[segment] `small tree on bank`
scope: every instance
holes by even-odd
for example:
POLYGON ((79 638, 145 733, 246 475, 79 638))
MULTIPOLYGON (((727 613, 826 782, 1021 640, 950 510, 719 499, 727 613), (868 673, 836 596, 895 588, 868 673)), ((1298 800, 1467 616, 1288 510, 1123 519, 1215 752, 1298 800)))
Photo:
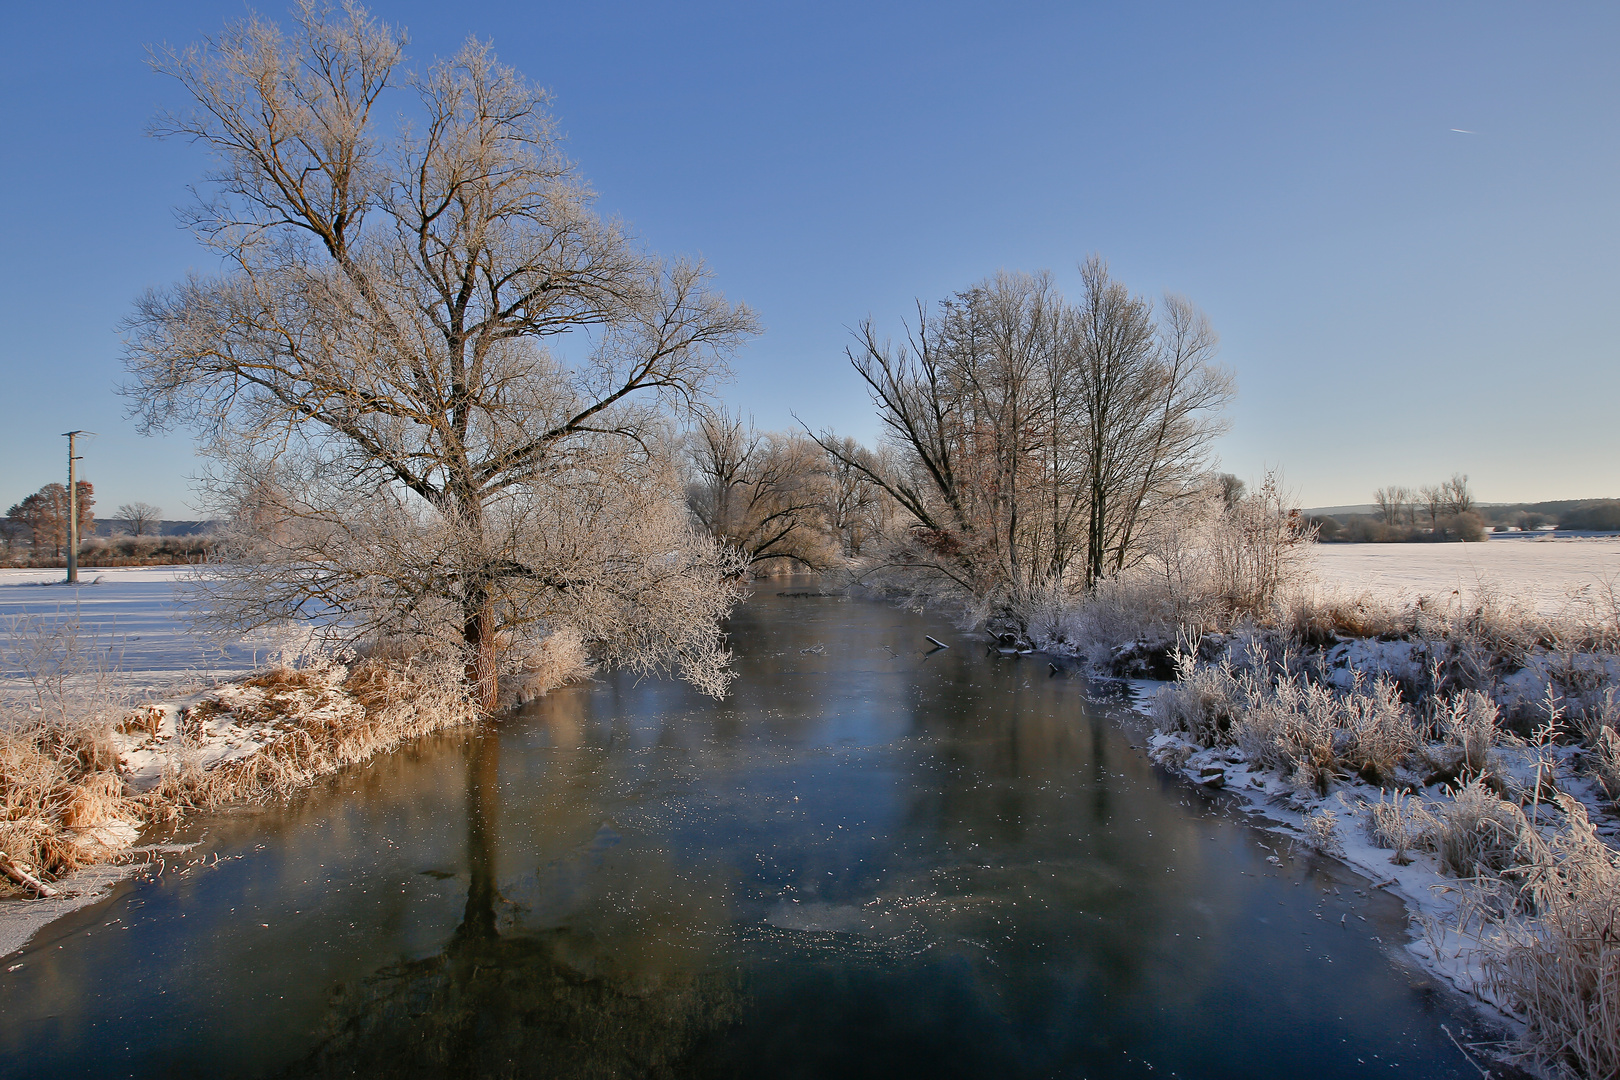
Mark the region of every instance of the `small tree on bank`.
POLYGON ((713 293, 700 266, 652 260, 590 210, 591 193, 559 151, 546 96, 476 42, 416 75, 403 71, 403 36, 351 4, 337 14, 304 0, 291 35, 255 17, 185 52, 163 51, 154 62, 195 96, 194 113, 161 118, 155 132, 198 141, 214 153, 213 195, 196 206, 191 220, 229 269, 146 294, 130 319, 127 355, 133 409, 148 432, 189 423, 217 462, 208 494, 232 524, 224 548, 235 556, 208 587, 215 621, 236 630, 291 616, 319 619, 335 633, 454 637, 484 705, 495 706, 497 674, 537 637, 568 627, 593 642, 600 659, 644 670, 671 669, 716 694, 729 679, 718 623, 734 601, 737 560, 687 525, 666 417, 700 404, 731 351, 756 330, 753 314, 713 293), (414 122, 383 130, 392 90, 414 99, 414 122), (588 339, 588 356, 570 364, 546 346, 564 335, 588 339))

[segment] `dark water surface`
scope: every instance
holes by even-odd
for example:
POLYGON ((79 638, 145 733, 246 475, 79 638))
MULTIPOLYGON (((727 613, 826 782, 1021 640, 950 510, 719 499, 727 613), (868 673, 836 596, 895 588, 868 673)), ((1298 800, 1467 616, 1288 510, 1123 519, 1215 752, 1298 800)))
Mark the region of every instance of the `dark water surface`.
POLYGON ((0 1076, 1110 1077, 1475 1077, 1439 1026, 1471 1026, 1452 997, 1397 962, 1406 922, 1398 903, 1334 863, 1290 856, 1275 838, 1157 772, 1131 743, 1136 734, 1087 701, 1081 679, 1051 676, 1041 658, 988 658, 976 639, 875 602, 778 596, 764 585, 731 624, 740 676, 729 699, 715 704, 672 683, 617 677, 551 694, 490 735, 450 734, 377 761, 283 808, 208 818, 182 837, 202 841, 155 880, 128 884, 106 902, 47 928, 0 979, 0 1076), (924 657, 926 632, 955 646, 924 657), (204 853, 219 865, 179 872, 204 853))

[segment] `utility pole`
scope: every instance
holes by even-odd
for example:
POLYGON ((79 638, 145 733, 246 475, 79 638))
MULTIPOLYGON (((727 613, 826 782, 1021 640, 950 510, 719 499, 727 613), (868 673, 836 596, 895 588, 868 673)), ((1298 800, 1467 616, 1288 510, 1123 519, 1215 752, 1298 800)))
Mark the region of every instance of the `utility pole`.
POLYGON ((78 521, 78 509, 76 485, 76 461, 83 459, 75 454, 76 436, 92 433, 80 430, 63 433, 68 440, 68 532, 67 573, 66 582, 70 584, 78 584, 78 550, 79 544, 78 521))

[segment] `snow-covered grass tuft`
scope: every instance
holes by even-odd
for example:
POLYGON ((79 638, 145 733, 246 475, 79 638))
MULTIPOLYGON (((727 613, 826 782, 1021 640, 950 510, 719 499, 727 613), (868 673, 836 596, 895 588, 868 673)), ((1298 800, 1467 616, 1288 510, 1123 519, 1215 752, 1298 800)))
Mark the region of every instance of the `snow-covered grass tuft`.
POLYGON ((1532 1056, 1593 1080, 1620 1077, 1620 855, 1596 833, 1582 804, 1567 795, 1556 796, 1565 824, 1548 837, 1536 829, 1521 825, 1514 860, 1502 875, 1511 886, 1475 894, 1481 926, 1478 936, 1487 986, 1525 1021, 1523 1044, 1532 1056), (1511 892, 1512 905, 1502 903, 1503 891, 1511 892))

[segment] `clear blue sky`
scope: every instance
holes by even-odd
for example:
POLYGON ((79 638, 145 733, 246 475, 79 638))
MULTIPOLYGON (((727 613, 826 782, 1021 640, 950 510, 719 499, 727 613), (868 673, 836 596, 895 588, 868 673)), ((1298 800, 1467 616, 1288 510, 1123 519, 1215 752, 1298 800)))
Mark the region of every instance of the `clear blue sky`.
MULTIPOLYGON (((1137 290, 1183 292, 1211 314, 1240 387, 1221 461, 1243 477, 1280 464, 1305 505, 1365 502, 1380 483, 1425 483, 1464 470, 1487 501, 1620 495, 1620 337, 1615 329, 1620 268, 1620 4, 1437 4, 560 4, 488 0, 475 4, 377 3, 375 13, 409 28, 416 61, 448 53, 470 34, 493 40, 501 57, 552 90, 571 153, 599 192, 601 210, 624 217, 655 251, 703 255, 726 293, 757 308, 768 331, 739 360, 725 396, 769 428, 803 420, 869 439, 877 431, 868 402, 842 356, 848 327, 869 314, 896 331, 915 298, 936 299, 1000 268, 1053 271, 1072 290, 1080 258, 1097 251, 1137 290)), ((205 166, 196 149, 142 135, 157 108, 184 105, 176 86, 145 68, 145 44, 186 44, 247 10, 241 3, 11 5, 5 17, 3 157, 0 509, 61 474, 66 429, 94 429, 84 468, 103 510, 139 498, 182 517, 196 460, 186 437, 143 439, 123 417, 117 325, 139 291, 211 265, 171 214, 205 166)))

